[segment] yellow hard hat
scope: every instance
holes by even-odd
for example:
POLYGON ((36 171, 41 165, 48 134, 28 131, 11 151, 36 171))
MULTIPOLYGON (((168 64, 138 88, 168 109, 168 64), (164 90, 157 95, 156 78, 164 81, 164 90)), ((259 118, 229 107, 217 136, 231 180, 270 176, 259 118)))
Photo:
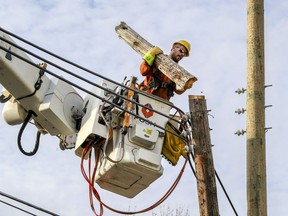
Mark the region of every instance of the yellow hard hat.
POLYGON ((174 46, 175 44, 179 44, 183 45, 186 49, 187 51, 187 55, 185 56, 189 56, 190 51, 191 47, 190 49, 190 43, 184 40, 180 40, 176 42, 172 45, 174 46))

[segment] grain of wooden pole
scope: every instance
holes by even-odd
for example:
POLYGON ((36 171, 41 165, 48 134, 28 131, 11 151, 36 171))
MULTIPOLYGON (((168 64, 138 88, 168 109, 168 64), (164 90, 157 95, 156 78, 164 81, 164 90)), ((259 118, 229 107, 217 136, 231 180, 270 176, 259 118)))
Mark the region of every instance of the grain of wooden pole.
POLYGON ((247 156, 247 216, 267 216, 266 174, 266 166, 265 133, 265 86, 264 51, 264 0, 248 0, 247 3, 247 79, 246 124, 246 134, 247 156))
POLYGON ((192 132, 193 138, 195 142, 194 149, 194 153, 196 174, 197 182, 198 196, 200 216, 219 216, 218 204, 215 174, 211 144, 210 135, 210 130, 208 120, 208 114, 206 104, 205 96, 189 95, 189 104, 191 116, 192 132))

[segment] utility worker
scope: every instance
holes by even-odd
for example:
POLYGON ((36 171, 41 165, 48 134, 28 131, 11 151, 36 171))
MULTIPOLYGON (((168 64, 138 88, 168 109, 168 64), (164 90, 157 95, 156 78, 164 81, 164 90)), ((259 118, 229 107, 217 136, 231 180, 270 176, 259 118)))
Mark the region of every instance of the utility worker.
MULTIPOLYGON (((144 81, 140 84, 140 89, 152 94, 160 97, 168 101, 174 94, 174 92, 177 94, 182 94, 185 90, 176 90, 176 84, 172 81, 164 74, 160 71, 153 67, 154 60, 156 55, 164 53, 159 47, 155 46, 144 55, 143 60, 140 66, 140 71, 141 75, 145 77, 144 81)), ((190 45, 187 41, 183 40, 179 40, 172 45, 171 51, 168 57, 177 63, 184 57, 188 57, 190 50, 190 45)))
MULTIPOLYGON (((154 67, 153 68, 153 63, 155 58, 157 54, 162 54, 163 52, 159 47, 155 46, 148 51, 143 57, 143 61, 140 66, 140 71, 141 75, 145 76, 144 80, 140 85, 140 89, 152 94, 160 97, 168 101, 174 94, 174 92, 177 94, 182 94, 185 90, 180 91, 176 89, 176 84, 165 75, 154 67)), ((165 133, 164 141, 161 154, 174 166, 176 165, 181 155, 186 157, 186 153, 184 152, 185 142, 180 138, 168 132, 165 133)), ((184 57, 188 57, 190 50, 190 45, 187 41, 183 40, 179 40, 172 45, 171 51, 168 57, 177 63, 184 57)), ((173 125, 168 121, 165 127, 167 131, 173 131, 175 134, 175 129, 173 129, 173 125)))

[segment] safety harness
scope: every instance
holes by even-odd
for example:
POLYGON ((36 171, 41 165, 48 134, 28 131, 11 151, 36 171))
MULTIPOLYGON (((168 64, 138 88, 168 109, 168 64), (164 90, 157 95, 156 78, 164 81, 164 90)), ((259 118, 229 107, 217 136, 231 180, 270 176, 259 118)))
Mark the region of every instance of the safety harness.
MULTIPOLYGON (((174 88, 175 83, 171 81, 169 82, 164 82, 161 78, 161 72, 157 70, 155 70, 154 72, 153 70, 153 75, 154 75, 148 83, 142 90, 146 91, 147 90, 152 90, 152 94, 157 94, 160 88, 167 88, 167 95, 169 99, 173 96, 174 96, 174 88)), ((140 84, 143 85, 143 82, 140 84)))

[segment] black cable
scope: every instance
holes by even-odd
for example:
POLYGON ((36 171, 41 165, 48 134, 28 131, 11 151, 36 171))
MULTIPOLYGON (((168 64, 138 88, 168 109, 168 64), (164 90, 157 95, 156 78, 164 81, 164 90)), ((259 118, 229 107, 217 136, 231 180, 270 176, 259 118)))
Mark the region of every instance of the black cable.
MULTIPOLYGON (((72 65, 75 67, 80 69, 100 78, 108 81, 115 84, 133 91, 138 93, 143 94, 143 91, 136 89, 131 88, 110 79, 92 71, 72 62, 61 57, 55 54, 36 45, 12 33, 0 27, 0 31, 1 30, 11 36, 16 38, 21 41, 37 49, 41 50, 41 51, 61 60, 62 61, 72 65)), ((79 76, 70 72, 70 73, 65 69, 51 62, 46 59, 39 56, 16 44, 15 44, 4 38, 0 36, 0 39, 11 45, 35 57, 36 58, 46 62, 59 69, 67 73, 80 79, 82 79, 83 78, 79 76)), ((171 105, 168 101, 164 101, 160 98, 154 97, 150 94, 148 94, 148 97, 152 98, 155 100, 160 102, 171 106, 171 105)), ((179 108, 173 105, 172 107, 176 109, 177 110, 181 111, 179 108)), ((10 49, 7 53, 13 54, 10 49)), ((96 84, 91 84, 94 85, 96 84)))
POLYGON ((31 215, 36 216, 38 215, 36 215, 21 208, 6 202, 2 200, 0 200, 0 202, 1 202, 9 206, 24 212, 31 215))
MULTIPOLYGON (((117 85, 141 94, 154 99, 155 100, 168 105, 171 107, 176 109, 180 113, 184 114, 184 112, 177 107, 172 104, 172 103, 164 101, 155 97, 150 94, 145 94, 144 92, 137 89, 133 89, 127 86, 109 79, 101 75, 91 71, 85 68, 65 59, 34 44, 20 37, 5 30, 0 27, 0 31, 1 30, 14 37, 44 52, 78 68, 108 81, 117 85)), ((78 75, 71 72, 33 53, 9 41, 2 37, 0 38, 4 41, 37 58, 48 63, 57 68, 73 76, 86 82, 110 93, 116 95, 114 92, 109 90, 110 89, 105 89, 101 86, 91 82, 91 81, 83 78, 78 75)), ((65 79, 45 69, 43 69, 51 75, 59 79, 64 81, 69 84, 89 94, 110 104, 116 106, 114 104, 107 100, 96 95, 65 79)), ((184 138, 164 128, 139 116, 136 117, 155 126, 161 129, 171 133, 181 138, 184 138)), ((17 57, 30 64, 41 69, 35 64, 8 50, 1 46, 0 48, 8 53, 12 54, 17 57)), ((156 110, 153 110, 154 112, 167 118, 178 123, 178 124, 182 125, 182 122, 180 122, 156 110)), ((133 103, 142 107, 146 107, 141 104, 137 102, 130 100, 120 95, 124 100, 129 101, 133 103)), ((126 110, 121 107, 116 105, 117 109, 118 108, 134 116, 135 114, 126 110)), ((191 160, 190 163, 192 166, 191 160)), ((193 165, 192 168, 193 170, 193 165)))
POLYGON ((238 216, 238 214, 235 208, 234 207, 234 206, 227 192, 226 191, 226 190, 216 171, 215 169, 215 173, 216 177, 222 188, 222 189, 224 192, 226 196, 226 197, 228 200, 236 216, 238 216))
MULTIPOLYGON (((188 154, 190 153, 187 153, 188 161, 191 169, 196 179, 197 179, 196 174, 196 172, 192 164, 191 160, 189 156, 191 154, 192 155, 192 153, 188 154)), ((194 156, 190 156, 192 157, 194 156)))
MULTIPOLYGON (((46 69, 43 69, 44 71, 52 76, 56 77, 56 78, 65 82, 83 91, 109 104, 114 105, 121 110, 130 114, 144 121, 161 129, 167 131, 166 129, 146 119, 139 116, 137 116, 133 113, 129 111, 124 109, 116 104, 114 104, 110 101, 100 96, 95 94, 76 84, 46 69)), ((101 86, 92 82, 91 81, 79 76, 79 75, 74 74, 74 76, 86 82, 110 93, 111 94, 121 97, 121 98, 134 104, 145 108, 145 105, 138 103, 123 96, 115 93, 114 91, 101 86)), ((42 69, 40 66, 28 60, 17 54, 12 52, 5 48, 1 46, 0 45, 0 49, 1 49, 7 52, 11 52, 14 56, 37 68, 42 69)), ((160 115, 165 117, 170 120, 176 122, 181 125, 183 126, 181 122, 167 115, 166 115, 159 111, 154 109, 150 109, 154 112, 160 115)), ((172 108, 174 108, 181 113, 185 113, 173 105, 168 103, 172 108)), ((150 93, 150 95, 144 92, 137 90, 138 91, 145 95, 145 96, 152 97, 150 93)), ((73 74, 73 73, 65 69, 61 69, 67 71, 67 73, 73 74)), ((127 90, 128 89, 130 88, 126 86, 127 90)), ((175 134, 173 134, 177 136, 179 135, 175 134)), ((160 101, 163 102, 164 104, 164 101, 160 101)), ((166 101, 165 104, 167 103, 166 101)))
MULTIPOLYGON (((89 73, 99 77, 113 83, 117 85, 133 91, 141 94, 160 102, 170 106, 172 108, 176 109, 180 113, 185 114, 182 110, 175 106, 171 103, 167 101, 164 101, 160 99, 135 88, 131 88, 127 86, 120 83, 114 81, 94 72, 61 57, 32 43, 0 27, 0 30, 6 33, 11 36, 16 38, 21 41, 52 56, 61 60, 76 67, 89 73)), ((46 59, 42 58, 26 49, 0 36, 0 39, 13 46, 47 63, 52 65, 57 68, 77 78, 103 90, 107 91, 112 94, 118 96, 115 92, 109 90, 86 79, 51 62, 46 59)), ((51 75, 72 85, 85 92, 98 98, 98 99, 102 99, 87 91, 86 89, 84 90, 75 84, 73 84, 67 80, 62 78, 51 72, 45 69, 43 70, 47 72, 51 75)), ((0 46, 1 49, 6 51, 6 52, 11 54, 32 65, 42 70, 44 69, 37 65, 12 52, 10 47, 8 51, 5 47, 0 46)), ((158 114, 163 116, 179 124, 183 127, 182 122, 179 121, 154 109, 150 109, 158 114)), ((146 106, 132 100, 128 99, 121 95, 120 96, 121 98, 132 103, 145 108, 146 106)), ((161 127, 156 124, 154 124, 146 119, 143 118, 141 119, 159 128, 168 132, 165 128, 161 127)), ((120 109, 136 117, 133 113, 129 113, 129 111, 125 110, 121 107, 120 109)), ((106 101, 107 103, 112 104, 110 101, 106 101)), ((180 138, 180 136, 171 132, 180 138)))
MULTIPOLYGON (((221 187, 225 194, 227 199, 228 199, 229 203, 233 210, 236 216, 238 216, 238 214, 228 194, 216 170, 217 169, 213 169, 215 170, 215 174, 217 179, 221 186, 221 187)), ((192 169, 193 173, 197 180, 197 178, 196 173, 194 169, 193 168, 192 163, 190 164, 190 159, 189 162, 190 165, 192 169)), ((195 158, 193 153, 191 151, 191 156, 194 162, 195 162, 195 158)), ((191 128, 192 126, 192 125, 191 121, 188 121, 188 123, 190 126, 191 128)))
POLYGON ((36 154, 39 148, 40 135, 41 135, 40 131, 37 131, 36 143, 35 144, 34 148, 32 152, 26 152, 23 148, 21 142, 22 135, 25 128, 33 114, 33 111, 29 110, 27 115, 22 125, 18 134, 18 140, 17 138, 18 143, 18 147, 21 152, 25 155, 28 156, 32 156, 36 154))
MULTIPOLYGON (((215 169, 215 174, 218 181, 220 183, 221 187, 225 194, 227 199, 228 199, 229 203, 233 210, 236 216, 238 216, 238 214, 228 194, 219 176, 218 175, 217 171, 215 169)), ((189 157, 188 152, 187 154, 189 163, 193 173, 196 179, 197 179, 196 171, 195 170, 192 165, 192 163, 189 157)), ((195 160, 195 159, 193 154, 192 152, 190 153, 193 160, 194 162, 195 160)))
MULTIPOLYGON (((51 70, 44 69, 46 73, 50 74, 58 79, 63 81, 75 87, 80 90, 89 94, 101 100, 106 103, 113 105, 121 110, 146 122, 152 125, 165 131, 169 132, 178 137, 182 138, 177 134, 170 131, 162 127, 151 121, 147 120, 147 119, 140 116, 136 116, 134 113, 122 108, 122 107, 116 104, 115 104, 108 100, 100 96, 95 94, 80 86, 50 71, 51 70)), ((107 89, 86 79, 82 78, 81 79, 83 80, 110 93, 114 95, 116 95, 127 101, 145 108, 145 105, 143 105, 132 100, 128 99, 121 95, 116 94, 116 93, 109 89, 107 89)), ((170 116, 164 114, 154 109, 150 109, 154 112, 171 120, 176 122, 181 125, 183 124, 179 121, 170 117, 170 116)), ((29 64, 41 69, 38 65, 34 63, 29 61, 26 59, 15 53, 12 53, 13 55, 29 64)), ((7 52, 12 52, 7 49, 1 46, 0 45, 0 49, 1 49, 7 52)), ((178 112, 181 109, 177 108, 178 112)), ((185 113, 182 110, 181 113, 185 113)), ((174 106, 169 105, 173 108, 174 106)), ((77 76, 78 78, 78 75, 74 75, 77 76)))
POLYGON ((6 97, 3 95, 0 96, 0 103, 6 103, 8 100, 9 102, 9 100, 12 96, 10 93, 9 96, 6 97))
MULTIPOLYGON (((131 88, 125 85, 116 82, 96 73, 74 63, 67 60, 36 45, 8 31, 3 29, 0 26, 0 30, 1 30, 10 35, 36 48, 65 62, 94 75, 125 88, 141 94, 160 102, 166 104, 175 109, 180 113, 185 114, 182 110, 175 106, 170 102, 161 100, 156 97, 154 97, 150 94, 146 94, 142 91, 137 89, 131 88)), ((114 92, 101 86, 94 83, 78 75, 59 66, 37 55, 22 47, 17 45, 2 37, 0 39, 4 41, 35 57, 47 63, 52 65, 57 68, 77 78, 103 90, 107 91, 112 94, 120 97, 125 100, 137 105, 145 108, 146 106, 132 100, 128 99, 121 95, 118 95, 114 92)), ((73 84, 67 80, 62 78, 51 72, 45 69, 44 70, 51 75, 68 83, 89 94, 101 99, 90 92, 84 90, 75 84, 73 84)), ((12 52, 11 49, 8 50, 0 45, 0 48, 11 54, 32 65, 42 70, 44 68, 41 68, 37 65, 12 52)), ((179 124, 183 127, 182 122, 179 121, 154 109, 150 109, 158 114, 163 116, 179 124)), ((120 109, 130 114, 127 110, 125 110, 121 107, 120 109)), ((157 127, 159 128, 168 132, 170 132, 161 127, 157 127)), ((143 120, 151 124, 147 119, 141 119, 143 120)), ((107 103, 112 104, 109 100, 107 103)), ((171 133, 177 136, 177 134, 171 133)))
POLYGON ((61 216, 57 214, 56 214, 44 209, 34 205, 22 200, 7 194, 1 191, 0 190, 0 195, 4 196, 5 197, 13 200, 17 202, 19 202, 23 204, 38 210, 50 215, 55 216, 61 216))

